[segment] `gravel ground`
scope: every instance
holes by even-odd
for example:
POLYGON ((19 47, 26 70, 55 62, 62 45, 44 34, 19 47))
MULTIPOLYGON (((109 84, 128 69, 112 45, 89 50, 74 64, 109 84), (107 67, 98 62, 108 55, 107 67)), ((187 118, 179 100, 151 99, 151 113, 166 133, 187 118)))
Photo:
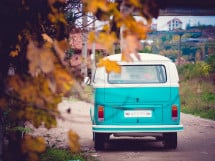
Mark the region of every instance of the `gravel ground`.
POLYGON ((37 136, 44 136, 47 142, 50 147, 67 148, 68 146, 68 142, 67 133, 70 129, 77 133, 80 137, 79 142, 81 145, 81 149, 84 150, 91 150, 93 146, 91 127, 90 112, 90 107, 92 107, 92 104, 84 102, 78 101, 68 101, 64 100, 59 104, 58 108, 61 113, 63 117, 63 119, 57 119, 57 126, 58 127, 47 130, 46 128, 42 127, 36 129, 29 125, 27 125, 34 129, 33 130, 32 135, 37 136), (70 113, 67 112, 68 109, 70 109, 70 113))
POLYGON ((161 143, 154 142, 150 142, 146 140, 139 140, 135 142, 134 140, 121 140, 113 139, 109 145, 109 149, 105 151, 95 151, 92 136, 90 114, 90 109, 93 105, 89 103, 78 101, 69 101, 63 100, 59 105, 59 110, 63 116, 64 120, 60 119, 57 120, 58 124, 56 128, 48 130, 42 127, 33 130, 33 135, 41 135, 45 137, 49 146, 53 147, 68 148, 67 131, 71 129, 76 132, 77 132, 80 137, 79 141, 81 146, 82 151, 91 153, 90 155, 94 156, 101 161, 107 161, 111 160, 118 161, 213 161, 215 157, 215 121, 204 119, 187 114, 181 114, 181 122, 184 126, 184 131, 178 133, 178 149, 171 151, 165 151, 162 147, 161 143), (70 108, 72 112, 67 113, 68 108, 70 108))

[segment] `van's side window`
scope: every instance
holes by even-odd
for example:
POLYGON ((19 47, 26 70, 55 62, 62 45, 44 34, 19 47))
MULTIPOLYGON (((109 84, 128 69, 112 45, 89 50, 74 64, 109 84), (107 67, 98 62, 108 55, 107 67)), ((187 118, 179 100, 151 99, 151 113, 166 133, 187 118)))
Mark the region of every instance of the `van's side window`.
POLYGON ((120 84, 118 83, 126 84, 130 84, 137 83, 135 84, 148 83, 165 83, 167 80, 166 72, 165 67, 164 65, 126 65, 122 65, 121 68, 121 73, 109 73, 108 78, 108 82, 114 84, 120 84))

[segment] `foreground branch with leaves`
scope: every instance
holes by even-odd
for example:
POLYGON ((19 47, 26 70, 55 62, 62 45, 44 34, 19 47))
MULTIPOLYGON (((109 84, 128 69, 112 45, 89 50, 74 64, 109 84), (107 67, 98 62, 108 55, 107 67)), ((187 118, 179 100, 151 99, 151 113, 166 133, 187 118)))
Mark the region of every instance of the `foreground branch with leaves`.
MULTIPOLYGON (((0 136, 4 136, 3 139, 8 141, 8 145, 2 144, 3 140, 0 140, 0 147, 4 146, 4 151, 0 148, 0 157, 3 156, 5 161, 22 161, 26 160, 37 161, 39 153, 43 152, 46 148, 44 139, 39 137, 35 138, 27 135, 23 137, 16 131, 11 132, 9 129, 19 126, 26 121, 30 122, 36 127, 43 125, 48 129, 57 126, 56 118, 61 117, 59 112, 57 106, 63 96, 69 96, 72 88, 79 90, 80 86, 69 69, 69 63, 65 59, 65 53, 68 48, 68 42, 66 30, 68 26, 64 16, 64 11, 67 0, 34 0, 36 1, 18 0, 9 1, 3 0, 0 3, 0 16, 2 20, 0 31, 0 104, 1 128, 4 127, 0 132, 0 136)), ((100 43, 106 48, 108 53, 112 54, 114 44, 120 42, 120 36, 122 45, 123 61, 133 61, 129 53, 134 53, 138 59, 137 51, 139 48, 139 40, 146 38, 147 33, 150 29, 151 18, 158 16, 158 12, 159 6, 156 0, 123 0, 119 1, 97 0, 84 0, 79 2, 75 1, 73 3, 80 3, 86 15, 90 13, 94 15, 100 20, 108 22, 100 33, 90 32, 88 41, 100 43), (145 18, 145 22, 136 20, 133 16, 134 13, 145 18)), ((73 152, 79 151, 80 147, 77 141, 79 137, 73 132, 69 130, 68 135, 70 141, 68 145, 73 152)), ((109 60, 101 60, 98 65, 105 66, 108 72, 120 72, 120 68, 116 63, 109 60)), ((82 95, 78 92, 77 95, 82 95)), ((72 3, 72 1, 67 2, 72 3)))
MULTIPOLYGON (((0 33, 1 34, 0 45, 1 68, 0 83, 1 94, 0 101, 1 119, 4 123, 4 134, 2 130, 1 132, 4 136, 4 140, 8 140, 8 144, 1 145, 3 148, 4 160, 12 161, 13 160, 38 160, 37 154, 43 152, 46 148, 44 139, 40 138, 41 137, 35 138, 26 135, 23 139, 18 130, 11 132, 10 129, 17 126, 23 126, 23 122, 27 121, 32 123, 36 127, 43 125, 48 129, 57 126, 56 118, 61 117, 57 107, 58 103, 60 103, 62 97, 68 95, 73 84, 74 79, 72 75, 69 71, 69 64, 64 60, 65 52, 68 48, 65 30, 67 26, 67 23, 64 16, 65 1, 61 0, 35 1, 22 1, 16 0, 14 1, 0 1, 0 16, 4 18, 3 24, 0 33), (7 72, 13 69, 13 72, 7 72), (9 19, 5 19, 6 15, 9 19)), ((79 148, 71 149, 71 150, 76 152, 79 148)), ((0 141, 2 144, 3 140, 0 141)))
POLYGON ((99 0, 86 1, 88 0, 83 0, 84 6, 85 11, 89 12, 95 15, 97 19, 103 21, 107 21, 106 25, 104 25, 102 31, 97 34, 96 32, 91 32, 89 35, 89 42, 96 42, 101 44, 108 50, 111 55, 112 53, 114 44, 119 42, 121 46, 122 58, 123 61, 134 61, 130 55, 131 53, 135 54, 137 58, 139 58, 137 52, 140 48, 141 45, 139 40, 146 39, 148 31, 150 31, 152 19, 153 18, 158 16, 159 6, 160 8, 158 1, 154 0, 119 0, 113 1, 103 0, 97 1, 99 0), (135 19, 134 15, 144 18, 139 20, 135 19))

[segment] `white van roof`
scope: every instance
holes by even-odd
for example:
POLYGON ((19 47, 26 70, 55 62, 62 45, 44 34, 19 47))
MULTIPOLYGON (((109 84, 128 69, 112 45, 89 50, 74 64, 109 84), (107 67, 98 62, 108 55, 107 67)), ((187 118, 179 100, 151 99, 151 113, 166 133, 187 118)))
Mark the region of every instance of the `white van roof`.
MULTIPOLYGON (((156 54, 146 53, 139 53, 139 54, 141 61, 150 61, 148 60, 153 61, 170 61, 172 60, 164 56, 156 54)), ((114 54, 112 55, 106 57, 106 58, 113 61, 121 62, 121 58, 122 54, 114 54)), ((132 57, 134 62, 139 62, 139 61, 134 54, 131 54, 131 58, 132 57)))

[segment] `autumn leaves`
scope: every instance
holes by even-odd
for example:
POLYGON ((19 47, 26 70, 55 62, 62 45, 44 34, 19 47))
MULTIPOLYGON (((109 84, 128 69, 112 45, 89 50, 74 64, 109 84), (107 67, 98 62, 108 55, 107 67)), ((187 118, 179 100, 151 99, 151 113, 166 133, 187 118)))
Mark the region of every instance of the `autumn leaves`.
MULTIPOLYGON (((85 11, 92 13, 100 20, 108 22, 103 28, 101 32, 98 33, 92 32, 89 35, 89 41, 99 43, 103 45, 107 50, 111 54, 113 54, 113 46, 117 43, 121 43, 122 61, 129 61, 127 62, 134 61, 130 55, 132 53, 134 53, 138 59, 139 57, 137 53, 141 46, 139 41, 147 38, 147 34, 150 30, 150 26, 152 18, 158 16, 158 7, 154 0, 150 0, 152 1, 147 0, 143 1, 137 0, 111 1, 105 0, 94 0, 90 1, 84 0, 85 11), (145 19, 145 21, 137 21, 134 17, 134 15, 143 16, 145 19), (118 31, 120 31, 120 36, 117 36, 116 31, 113 30, 113 25, 114 23, 118 31)), ((115 71, 119 72, 119 69, 115 68, 110 68, 111 61, 104 60, 99 62, 99 67, 103 64, 106 68, 107 72, 115 71)), ((111 64, 116 67, 115 63, 111 64)))

